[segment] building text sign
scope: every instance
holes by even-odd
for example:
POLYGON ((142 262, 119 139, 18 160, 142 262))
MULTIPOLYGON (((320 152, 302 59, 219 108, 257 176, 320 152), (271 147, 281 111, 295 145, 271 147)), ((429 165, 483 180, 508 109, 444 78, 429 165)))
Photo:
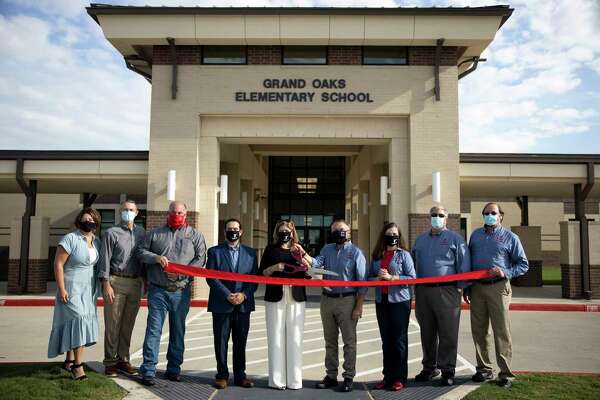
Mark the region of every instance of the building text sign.
POLYGON ((369 92, 356 92, 347 90, 347 81, 344 79, 322 79, 316 78, 308 81, 301 78, 277 79, 268 78, 263 80, 262 85, 265 91, 236 91, 234 97, 236 102, 291 102, 310 103, 319 101, 325 103, 374 103, 369 92))

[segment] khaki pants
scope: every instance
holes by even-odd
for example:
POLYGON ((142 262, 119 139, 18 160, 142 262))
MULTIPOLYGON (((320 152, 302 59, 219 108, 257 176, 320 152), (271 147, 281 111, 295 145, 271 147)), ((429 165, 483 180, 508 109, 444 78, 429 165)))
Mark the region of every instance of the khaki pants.
POLYGON ((492 364, 490 360, 491 336, 489 329, 490 320, 493 331, 496 359, 500 369, 499 378, 505 378, 514 377, 511 367, 512 351, 512 345, 510 329, 509 309, 512 293, 511 285, 508 279, 492 284, 475 283, 471 288, 471 303, 470 312, 471 328, 476 351, 477 371, 482 372, 493 372, 492 364))
POLYGON ((356 330, 358 321, 352 319, 352 312, 355 306, 356 297, 352 296, 333 298, 321 295, 320 310, 323 327, 325 343, 325 364, 327 376, 333 379, 337 379, 339 363, 338 344, 339 333, 341 331, 343 343, 344 361, 343 365, 344 371, 342 375, 345 378, 353 379, 356 373, 356 367, 357 339, 356 330))
POLYGON ((114 300, 112 304, 104 296, 104 314, 105 326, 104 349, 104 365, 114 365, 121 361, 129 362, 129 356, 131 337, 136 318, 138 313, 142 287, 142 278, 127 278, 110 275, 110 283, 114 292, 114 300))
POLYGON ((455 285, 434 287, 416 286, 416 316, 419 323, 423 355, 422 363, 424 370, 430 372, 438 368, 446 374, 454 375, 456 363, 461 307, 461 292, 455 285))

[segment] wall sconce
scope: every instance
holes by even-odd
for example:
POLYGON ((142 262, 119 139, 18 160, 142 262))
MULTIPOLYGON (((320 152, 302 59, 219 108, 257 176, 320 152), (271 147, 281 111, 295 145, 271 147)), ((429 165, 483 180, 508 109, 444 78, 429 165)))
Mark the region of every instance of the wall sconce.
POLYGON ((260 203, 258 199, 256 201, 255 199, 254 208, 255 220, 257 220, 257 222, 260 218, 260 203))
POLYGON ((219 196, 219 203, 222 204, 227 204, 228 202, 228 175, 220 175, 220 185, 218 190, 220 195, 219 196))
POLYGON ((441 174, 438 170, 438 172, 433 172, 432 175, 432 200, 434 204, 437 203, 441 203, 441 174))
POLYGON ((368 213, 368 206, 369 208, 368 199, 368 193, 366 192, 365 191, 362 195, 362 211, 363 215, 367 215, 368 213))
POLYGON ((241 210, 242 214, 247 214, 248 200, 247 195, 248 193, 244 191, 244 192, 241 193, 241 210))
POLYGON ((167 176, 167 200, 170 201, 174 201, 176 197, 176 170, 169 170, 167 176))
POLYGON ((388 186, 388 176, 381 176, 380 179, 380 205, 385 206, 389 205, 388 204, 388 196, 391 192, 391 190, 388 186))

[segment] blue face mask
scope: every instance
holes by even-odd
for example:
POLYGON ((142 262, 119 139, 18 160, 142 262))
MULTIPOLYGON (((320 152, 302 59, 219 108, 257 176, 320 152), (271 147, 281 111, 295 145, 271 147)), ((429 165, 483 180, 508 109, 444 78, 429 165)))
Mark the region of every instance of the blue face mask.
POLYGON ((432 228, 437 229, 442 229, 444 226, 444 218, 437 216, 439 217, 431 217, 431 224, 432 228))
POLYGON ((121 212, 121 220, 124 222, 133 222, 136 216, 136 213, 133 211, 129 211, 125 210, 121 212))
POLYGON ((497 224, 498 220, 498 216, 497 214, 495 215, 490 214, 482 216, 484 217, 484 224, 489 226, 493 226, 497 224))

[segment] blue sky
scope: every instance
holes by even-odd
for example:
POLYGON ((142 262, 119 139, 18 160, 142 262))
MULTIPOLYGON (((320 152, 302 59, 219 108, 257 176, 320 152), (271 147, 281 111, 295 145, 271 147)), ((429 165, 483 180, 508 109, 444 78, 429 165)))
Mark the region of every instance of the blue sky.
MULTIPOLYGON (((0 0, 0 35, 5 39, 0 49, 0 105, 3 111, 0 120, 0 149, 62 149, 135 150, 148 148, 150 85, 141 77, 125 68, 121 56, 104 38, 99 27, 85 12, 86 2, 75 0, 0 0)), ((498 33, 493 43, 484 54, 488 62, 481 64, 477 71, 460 81, 460 148, 462 152, 600 153, 600 2, 596 0, 520 0, 507 3, 516 9, 514 14, 498 33)), ((128 0, 121 2, 102 0, 103 3, 143 5, 264 6, 475 6, 503 3, 484 1, 308 1, 210 1, 128 0)))

